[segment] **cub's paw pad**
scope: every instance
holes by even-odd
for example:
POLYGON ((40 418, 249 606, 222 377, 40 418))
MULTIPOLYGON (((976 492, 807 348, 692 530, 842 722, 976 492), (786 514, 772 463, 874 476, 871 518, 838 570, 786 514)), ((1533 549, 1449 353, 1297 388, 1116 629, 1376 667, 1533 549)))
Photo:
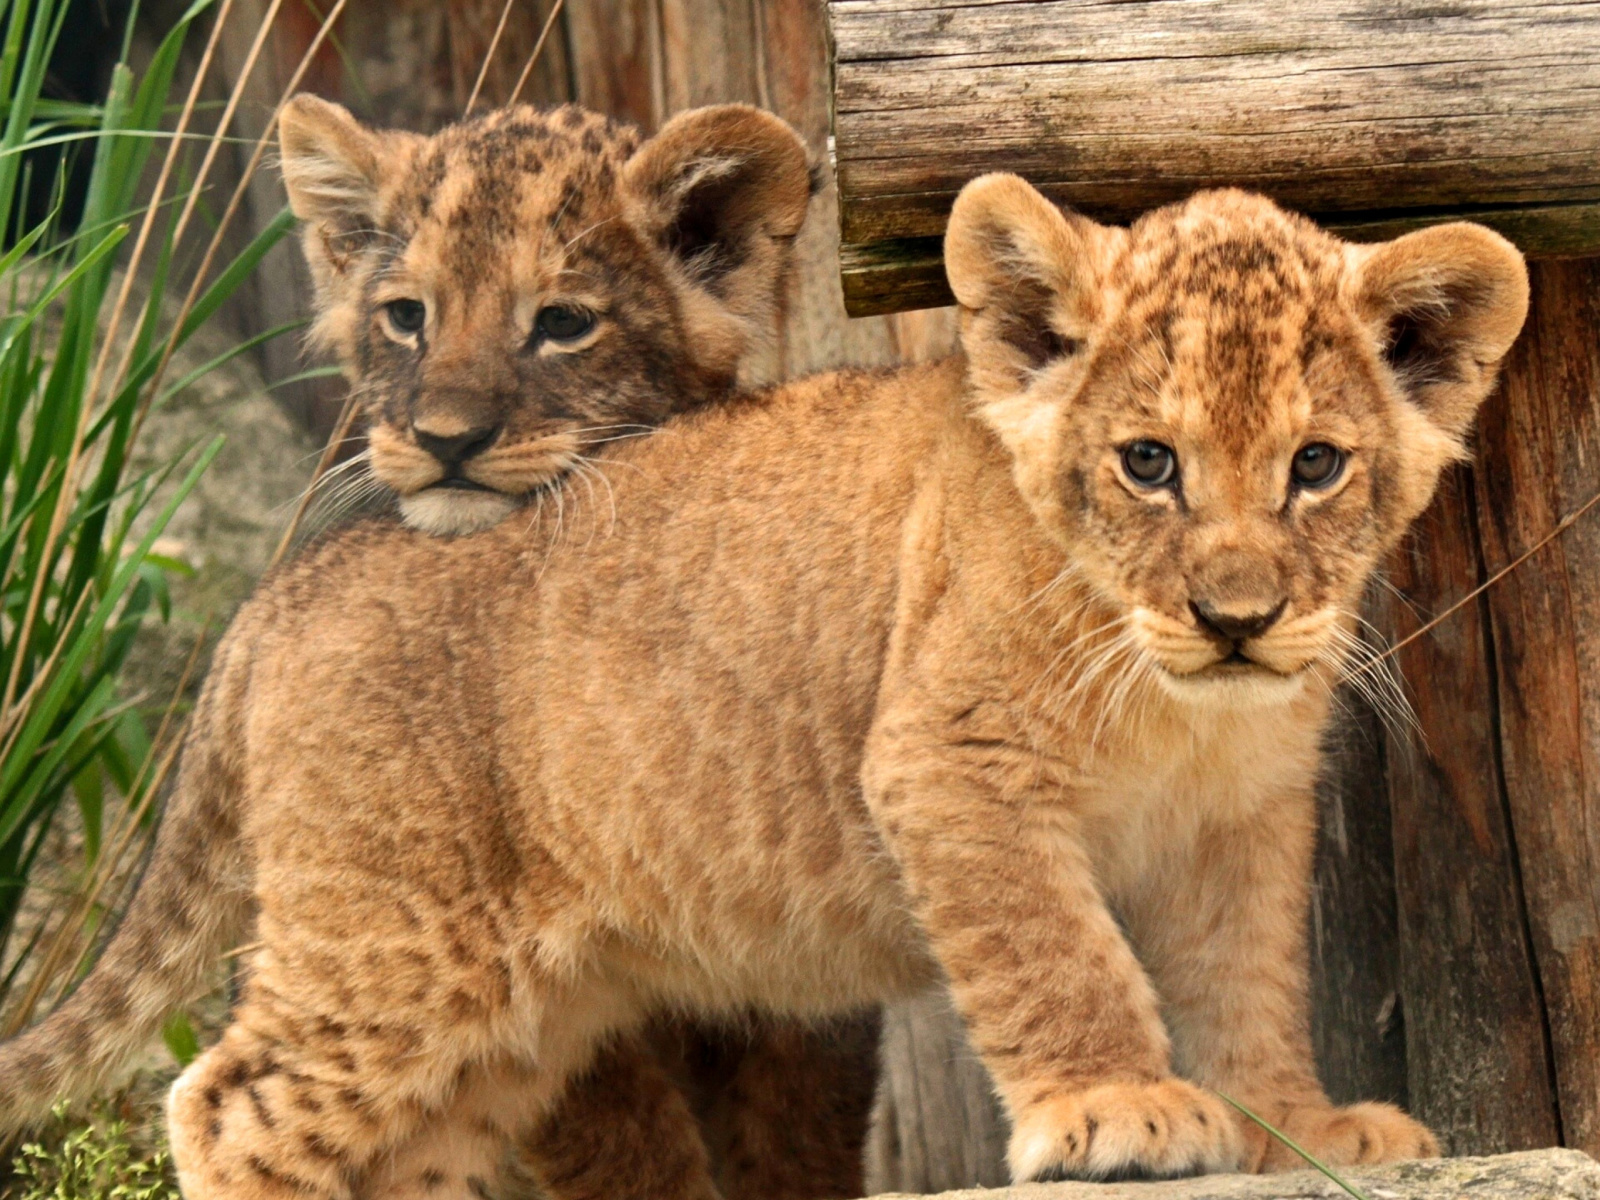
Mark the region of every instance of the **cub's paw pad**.
POLYGON ((1155 1179, 1236 1169, 1243 1145, 1228 1109, 1218 1098, 1184 1081, 1172 1079, 1150 1084, 1107 1084, 1060 1096, 1029 1108, 1018 1117, 1008 1152, 1014 1180, 1081 1179, 1155 1179))
MULTIPOLYGON (((1369 1102, 1343 1107, 1328 1105, 1308 1105, 1279 1110, 1274 1121, 1269 1110, 1261 1115, 1318 1160, 1332 1166, 1371 1164, 1407 1159, 1439 1157, 1440 1148, 1432 1132, 1391 1104, 1369 1102)), ((1248 1160, 1256 1171, 1294 1170, 1307 1165, 1299 1155, 1244 1118, 1240 1118, 1249 1147, 1248 1160)))

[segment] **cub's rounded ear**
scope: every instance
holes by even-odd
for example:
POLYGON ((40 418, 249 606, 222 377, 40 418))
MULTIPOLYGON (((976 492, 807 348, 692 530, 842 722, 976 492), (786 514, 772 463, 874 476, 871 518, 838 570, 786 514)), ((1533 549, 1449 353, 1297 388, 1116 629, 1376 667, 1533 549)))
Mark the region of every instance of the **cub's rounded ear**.
POLYGON ((811 166, 805 146, 793 129, 774 115, 746 105, 721 105, 690 110, 674 117, 635 151, 625 166, 624 186, 635 205, 635 218, 642 231, 677 263, 690 286, 705 294, 697 324, 724 325, 722 330, 705 329, 704 352, 726 359, 727 347, 716 349, 722 342, 737 343, 735 361, 753 338, 772 336, 779 316, 795 237, 804 221, 813 189, 811 166))
POLYGON ((1498 367, 1521 330, 1528 309, 1529 287, 1524 257, 1508 240, 1481 225, 1457 222, 1424 229, 1378 245, 1357 249, 1357 304, 1362 315, 1374 325, 1386 361, 1406 395, 1442 432, 1453 439, 1463 436, 1494 384, 1498 367))
POLYGON ((305 225, 305 246, 320 285, 326 286, 325 273, 342 271, 344 255, 360 246, 352 242, 377 219, 380 178, 387 136, 365 128, 342 106, 308 94, 299 94, 286 105, 280 117, 279 136, 282 172, 292 211, 305 225))
POLYGON ((1057 207, 1021 178, 1010 174, 990 174, 970 181, 956 199, 944 237, 944 261, 951 289, 963 310, 963 344, 980 388, 1004 390, 1024 386, 1029 375, 1053 361, 1076 354, 1100 317, 1100 267, 1127 234, 1057 207))

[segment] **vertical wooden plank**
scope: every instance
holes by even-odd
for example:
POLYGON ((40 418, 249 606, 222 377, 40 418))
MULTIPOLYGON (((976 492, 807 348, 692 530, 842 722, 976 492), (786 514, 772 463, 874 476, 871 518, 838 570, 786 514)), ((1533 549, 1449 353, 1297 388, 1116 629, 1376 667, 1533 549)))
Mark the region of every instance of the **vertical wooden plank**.
POLYGON ((838 271, 839 224, 837 187, 827 151, 829 130, 829 76, 824 19, 819 0, 754 0, 755 30, 760 40, 754 51, 761 65, 759 79, 765 91, 764 103, 799 130, 822 174, 822 183, 797 242, 795 280, 788 311, 774 354, 759 366, 757 377, 787 377, 844 365, 888 365, 911 358, 937 357, 954 347, 954 321, 948 310, 930 316, 918 313, 906 326, 884 318, 850 319, 845 312, 838 271))
MULTIPOLYGON (((1600 1154, 1600 840, 1600 571, 1600 522, 1587 518, 1513 573, 1488 596, 1499 672, 1499 706, 1505 777, 1532 940, 1545 1000, 1565 1144, 1600 1154)), ((1506 365, 1505 402, 1487 414, 1479 436, 1478 509, 1487 569, 1493 570, 1525 550, 1600 488, 1600 261, 1533 263, 1533 305, 1527 329, 1506 365)))
MULTIPOLYGON (((1554 1144, 1560 1130, 1546 1049, 1543 1010, 1518 887, 1516 857, 1503 794, 1497 748, 1495 679, 1483 608, 1475 604, 1465 608, 1397 655, 1411 692, 1422 737, 1389 739, 1388 767, 1401 943, 1401 990, 1408 1055, 1408 1088, 1413 1112, 1439 1133, 1448 1153, 1485 1153, 1554 1144)), ((1385 624, 1400 637, 1476 585, 1480 577, 1470 471, 1447 472, 1438 497, 1398 556, 1390 577, 1398 592, 1383 604, 1385 624)), ((1503 409, 1503 393, 1489 403, 1503 409)))
POLYGON ((1318 789, 1320 815, 1310 933, 1314 1039, 1319 1075, 1333 1100, 1342 1103, 1376 1099, 1407 1105, 1405 1023, 1400 998, 1398 916, 1396 909, 1392 825, 1384 779, 1384 730, 1374 711, 1347 687, 1340 695, 1341 718, 1326 738, 1323 776, 1318 789))
POLYGON ((656 0, 578 0, 565 6, 563 12, 571 58, 573 83, 576 102, 609 115, 634 122, 652 132, 667 114, 663 90, 659 6, 656 0))
POLYGON ((668 113, 711 103, 738 102, 761 105, 765 103, 759 67, 763 53, 756 29, 757 17, 751 0, 660 0, 663 92, 668 113))
POLYGON ((867 1157, 868 1194, 883 1192, 934 1193, 975 1186, 996 1187, 1010 1182, 1005 1157, 1009 1126, 996 1099, 988 1073, 969 1046, 965 1032, 944 991, 936 990, 889 1007, 884 1019, 881 1055, 883 1070, 867 1157))
MULTIPOLYGON (((479 110, 507 103, 517 80, 532 52, 555 0, 512 0, 504 30, 488 66, 478 104, 479 110)), ((457 110, 463 109, 485 60, 502 12, 506 11, 505 0, 476 0, 472 3, 451 5, 448 40, 449 66, 457 110)), ((519 101, 544 106, 559 103, 571 98, 571 83, 565 31, 558 16, 525 85, 519 101)))

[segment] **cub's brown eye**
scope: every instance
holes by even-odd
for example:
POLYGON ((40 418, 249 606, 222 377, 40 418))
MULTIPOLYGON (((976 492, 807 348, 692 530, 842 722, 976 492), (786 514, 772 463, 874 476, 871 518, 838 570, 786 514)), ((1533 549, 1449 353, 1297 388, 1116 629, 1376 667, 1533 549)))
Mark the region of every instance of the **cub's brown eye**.
POLYGON ((581 337, 590 331, 596 322, 594 316, 586 311, 559 306, 548 306, 541 309, 537 315, 535 323, 536 336, 556 341, 571 341, 581 337))
POLYGON ((1122 464, 1129 477, 1140 486, 1154 488, 1165 486, 1173 482, 1177 473, 1176 453, 1169 446, 1152 440, 1141 439, 1130 444, 1122 452, 1122 464))
POLYGON ((412 299, 400 299, 389 302, 384 306, 390 321, 395 330, 402 334, 412 334, 420 332, 425 324, 426 308, 423 302, 412 299))
POLYGON ((1344 462, 1344 455, 1339 449, 1327 443, 1318 442, 1305 445, 1296 453, 1292 462, 1291 473, 1294 483, 1302 488, 1315 489, 1328 487, 1339 478, 1344 462))

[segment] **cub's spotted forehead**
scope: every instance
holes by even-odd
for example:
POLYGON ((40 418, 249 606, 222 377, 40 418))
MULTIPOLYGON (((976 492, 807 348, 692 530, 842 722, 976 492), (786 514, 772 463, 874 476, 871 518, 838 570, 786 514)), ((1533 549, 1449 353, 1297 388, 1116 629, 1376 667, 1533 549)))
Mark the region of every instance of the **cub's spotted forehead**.
POLYGON ((1346 267, 1342 244, 1299 215, 1284 212, 1262 197, 1231 191, 1201 193, 1182 204, 1152 212, 1133 226, 1120 267, 1121 306, 1113 321, 1113 339, 1126 345, 1137 373, 1154 374, 1151 399, 1168 419, 1179 396, 1191 419, 1209 412, 1245 436, 1312 373, 1319 373, 1347 340, 1349 323, 1341 297, 1346 267))
POLYGON ((1123 274, 1128 302, 1155 316, 1164 306, 1179 314, 1197 310, 1266 321, 1298 309, 1330 303, 1337 295, 1343 268, 1342 245, 1304 218, 1279 209, 1263 197, 1235 191, 1201 192, 1183 203, 1151 212, 1132 226, 1123 274))
POLYGON ((414 144, 411 168, 387 206, 386 231, 408 238, 429 227, 446 232, 459 249, 495 253, 496 247, 565 222, 586 220, 597 208, 613 208, 622 165, 641 143, 637 128, 570 105, 543 112, 527 106, 498 110, 448 128, 414 144))

